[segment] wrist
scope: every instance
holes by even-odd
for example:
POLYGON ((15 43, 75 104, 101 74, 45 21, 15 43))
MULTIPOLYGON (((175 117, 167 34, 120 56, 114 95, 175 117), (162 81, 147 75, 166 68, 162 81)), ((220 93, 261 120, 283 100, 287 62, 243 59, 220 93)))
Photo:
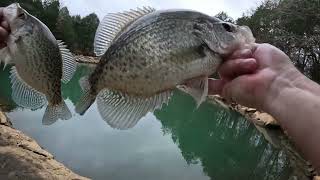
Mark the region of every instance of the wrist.
POLYGON ((291 95, 295 93, 293 92, 297 92, 304 88, 303 86, 306 86, 301 83, 302 82, 306 83, 305 82, 306 77, 301 73, 293 66, 292 66, 282 73, 276 76, 271 83, 267 92, 264 103, 262 106, 262 109, 267 112, 272 114, 273 111, 277 108, 279 108, 277 106, 281 104, 285 98, 290 98, 288 97, 289 93, 291 95))

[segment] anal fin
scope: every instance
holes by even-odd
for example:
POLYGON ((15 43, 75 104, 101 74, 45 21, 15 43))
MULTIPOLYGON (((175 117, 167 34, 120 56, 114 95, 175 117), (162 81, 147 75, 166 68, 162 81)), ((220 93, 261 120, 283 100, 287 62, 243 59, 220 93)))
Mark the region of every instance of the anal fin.
POLYGON ((122 93, 109 90, 105 89, 100 92, 97 97, 97 102, 98 110, 103 119, 112 127, 118 129, 128 129, 134 127, 142 117, 144 117, 148 112, 152 112, 157 109, 161 109, 161 107, 164 103, 168 103, 169 100, 172 95, 172 91, 167 91, 148 98, 131 96, 122 93))
POLYGON ((75 110, 78 114, 83 115, 89 108, 94 102, 96 97, 95 96, 91 94, 91 87, 88 79, 89 77, 87 76, 83 76, 85 77, 80 78, 79 83, 81 88, 83 92, 83 95, 78 102, 76 106, 75 110))
POLYGON ((34 109, 38 109, 46 105, 47 101, 45 95, 41 93, 34 89, 22 80, 17 71, 15 67, 12 67, 11 71, 10 72, 10 76, 12 88, 12 98, 15 103, 20 106, 26 108, 34 110, 34 109))
POLYGON ((187 81, 184 85, 181 85, 177 86, 178 89, 192 96, 193 98, 196 102, 197 108, 206 100, 208 93, 208 77, 200 77, 202 78, 198 78, 187 81))

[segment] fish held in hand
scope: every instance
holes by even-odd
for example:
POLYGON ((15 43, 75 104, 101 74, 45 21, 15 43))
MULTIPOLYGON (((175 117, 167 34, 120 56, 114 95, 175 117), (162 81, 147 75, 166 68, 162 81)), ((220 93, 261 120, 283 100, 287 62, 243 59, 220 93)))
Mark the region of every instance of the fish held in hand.
POLYGON ((151 7, 117 13, 111 13, 104 17, 97 30, 94 45, 94 49, 97 56, 101 56, 99 63, 91 75, 80 80, 84 95, 76 107, 76 112, 83 115, 96 99, 99 112, 105 121, 111 126, 118 129, 127 129, 132 127, 147 113, 159 108, 170 99, 172 92, 177 86, 192 96, 196 101, 198 107, 205 99, 208 92, 208 76, 214 73, 222 61, 222 56, 230 54, 235 50, 246 44, 252 44, 255 40, 249 28, 244 26, 238 26, 198 12, 189 10, 173 10, 157 11, 151 7))
POLYGON ((37 109, 42 107, 47 104, 46 110, 42 120, 43 124, 49 125, 60 119, 66 120, 71 118, 71 114, 62 97, 61 90, 61 82, 68 82, 72 77, 76 69, 76 64, 72 55, 62 41, 56 40, 48 27, 35 17, 30 14, 17 3, 15 3, 8 6, 3 9, 3 18, 10 24, 11 32, 7 40, 7 47, 1 52, 5 52, 6 62, 14 65, 11 71, 12 96, 14 101, 19 105, 26 108, 37 109))

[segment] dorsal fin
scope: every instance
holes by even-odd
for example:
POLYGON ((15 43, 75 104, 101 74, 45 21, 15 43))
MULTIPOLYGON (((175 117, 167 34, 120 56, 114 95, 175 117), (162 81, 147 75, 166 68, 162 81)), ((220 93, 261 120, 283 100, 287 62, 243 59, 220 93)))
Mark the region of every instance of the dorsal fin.
POLYGON ((102 56, 106 51, 112 42, 123 29, 130 24, 139 18, 147 14, 151 13, 155 11, 155 9, 150 7, 144 7, 142 8, 138 8, 135 10, 131 10, 118 13, 110 13, 106 15, 100 23, 97 29, 94 42, 94 53, 98 56, 102 56))
POLYGON ((62 75, 62 79, 63 83, 65 83, 69 82, 72 78, 76 70, 76 62, 72 54, 68 48, 67 50, 67 47, 62 40, 57 40, 57 41, 62 58, 62 70, 63 74, 62 75))

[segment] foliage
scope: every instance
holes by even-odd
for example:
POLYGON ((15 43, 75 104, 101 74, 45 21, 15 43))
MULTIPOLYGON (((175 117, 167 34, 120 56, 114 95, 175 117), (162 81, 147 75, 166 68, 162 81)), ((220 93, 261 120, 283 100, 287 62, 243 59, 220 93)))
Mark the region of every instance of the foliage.
POLYGON ((221 12, 216 15, 214 16, 222 20, 227 22, 234 23, 234 19, 232 17, 228 16, 229 15, 225 12, 221 12))
POLYGON ((255 10, 249 15, 238 18, 237 23, 243 25, 248 25, 252 30, 258 42, 266 42, 275 45, 288 54, 291 59, 298 69, 316 82, 320 82, 320 11, 319 13, 320 5, 320 0, 268 0, 264 2, 255 10))

